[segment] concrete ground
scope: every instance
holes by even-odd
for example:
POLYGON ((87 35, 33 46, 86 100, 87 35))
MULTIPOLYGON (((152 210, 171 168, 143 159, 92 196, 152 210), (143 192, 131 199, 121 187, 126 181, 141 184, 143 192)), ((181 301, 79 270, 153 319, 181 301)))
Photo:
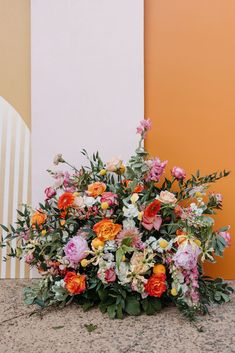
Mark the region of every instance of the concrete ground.
POLYGON ((27 308, 22 301, 22 289, 29 282, 20 280, 1 280, 0 285, 0 353, 104 353, 205 353, 230 353, 235 352, 235 295, 232 302, 219 307, 213 307, 210 316, 200 318, 198 326, 203 328, 203 332, 199 332, 191 323, 187 322, 175 308, 168 308, 154 316, 127 317, 123 320, 110 320, 107 315, 103 315, 96 309, 84 313, 79 307, 71 305, 62 310, 57 309, 46 313, 42 317, 28 314, 33 311, 33 307, 27 308), (93 328, 93 332, 89 332, 89 328, 93 328))

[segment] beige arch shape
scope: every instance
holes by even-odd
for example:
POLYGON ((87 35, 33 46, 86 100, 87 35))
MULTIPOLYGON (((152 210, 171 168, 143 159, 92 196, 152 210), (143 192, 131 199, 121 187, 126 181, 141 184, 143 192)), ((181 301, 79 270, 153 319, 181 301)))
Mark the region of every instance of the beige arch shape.
MULTIPOLYGON (((0 96, 0 223, 8 225, 14 222, 17 218, 17 214, 16 209, 19 209, 23 203, 29 203, 31 186, 30 181, 31 177, 30 172, 30 133, 29 129, 20 115, 4 98, 0 96)), ((22 260, 21 262, 13 257, 6 262, 2 260, 6 255, 7 249, 3 247, 0 251, 0 278, 25 278, 29 277, 29 269, 22 260)), ((4 236, 4 231, 2 231, 2 235, 4 236)), ((15 241, 13 241, 13 245, 15 245, 15 241)))

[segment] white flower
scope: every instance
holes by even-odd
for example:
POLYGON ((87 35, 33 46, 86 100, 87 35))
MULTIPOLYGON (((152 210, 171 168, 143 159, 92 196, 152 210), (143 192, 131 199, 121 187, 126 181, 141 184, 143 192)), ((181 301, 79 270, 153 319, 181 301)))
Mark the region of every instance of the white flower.
POLYGON ((135 204, 131 204, 129 205, 127 206, 129 207, 125 207, 124 205, 123 209, 124 217, 129 218, 133 218, 137 217, 139 213, 138 209, 135 204))
POLYGON ((105 254, 107 252, 112 252, 116 251, 117 247, 117 245, 115 241, 116 240, 110 240, 105 242, 104 250, 105 254))
POLYGON ((145 242, 145 244, 151 248, 152 250, 156 251, 158 243, 157 242, 156 238, 152 236, 150 236, 145 242))
POLYGON ((203 212, 203 209, 198 207, 195 203, 191 203, 190 206, 191 211, 197 216, 201 216, 203 212))
POLYGON ((84 196, 84 204, 88 207, 90 207, 94 205, 96 201, 96 199, 92 197, 86 196, 84 196))
POLYGON ((60 163, 64 163, 65 162, 62 156, 62 154, 58 154, 54 157, 53 162, 54 163, 52 164, 57 165, 60 163))
POLYGON ((131 277, 127 278, 127 276, 129 272, 130 268, 130 264, 127 262, 121 262, 119 267, 120 268, 116 269, 116 273, 121 284, 122 282, 123 284, 131 282, 131 277))
POLYGON ((85 205, 84 200, 82 196, 76 196, 74 200, 73 206, 79 208, 84 208, 85 205))
POLYGON ((127 219, 123 221, 123 229, 128 229, 135 228, 135 223, 133 219, 129 218, 127 218, 127 219))
POLYGON ((167 241, 163 238, 159 238, 156 243, 157 243, 156 246, 156 251, 160 253, 164 253, 162 252, 167 251, 171 249, 173 242, 172 240, 168 242, 169 241, 167 241))

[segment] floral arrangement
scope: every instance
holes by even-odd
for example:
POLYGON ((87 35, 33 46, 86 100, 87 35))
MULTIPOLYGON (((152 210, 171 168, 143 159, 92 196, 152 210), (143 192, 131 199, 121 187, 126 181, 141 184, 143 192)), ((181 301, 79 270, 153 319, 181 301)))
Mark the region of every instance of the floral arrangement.
POLYGON ((85 150, 81 152, 89 160, 89 166, 78 169, 69 165, 60 154, 55 157, 54 164, 66 164, 71 167, 72 172, 49 171, 55 182, 45 190, 45 202, 35 210, 25 204, 23 211, 18 211, 19 217, 15 226, 1 226, 6 234, 2 246, 9 246, 12 239, 17 239, 17 247, 10 250, 8 256, 23 258, 31 267, 36 267, 42 277, 35 287, 25 289, 24 295, 26 304, 37 304, 42 307, 58 304, 62 306, 74 302, 82 305, 85 311, 97 304, 102 312, 107 312, 111 318, 122 318, 124 314, 139 315, 143 310, 148 316, 173 302, 189 319, 194 319, 197 313, 207 313, 209 304, 227 302, 232 289, 221 279, 213 279, 203 276, 203 261, 215 262, 215 255, 222 256, 224 250, 230 243, 229 226, 214 231, 214 220, 211 216, 222 208, 222 195, 215 193, 206 194, 209 185, 228 175, 227 171, 201 176, 199 172, 187 178, 185 170, 176 166, 172 168, 170 178, 164 177, 167 161, 162 161, 158 158, 150 158, 144 147, 144 139, 151 126, 150 120, 143 120, 137 129, 140 139, 138 147, 126 166, 120 158, 115 158, 104 164, 97 152, 90 158, 85 150))

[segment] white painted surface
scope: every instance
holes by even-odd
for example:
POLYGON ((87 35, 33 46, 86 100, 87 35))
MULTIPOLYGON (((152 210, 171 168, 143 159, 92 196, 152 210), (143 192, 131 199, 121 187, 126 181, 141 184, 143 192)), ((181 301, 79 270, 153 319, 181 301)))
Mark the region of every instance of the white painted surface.
POLYGON ((143 117, 144 104, 143 81, 143 0, 31 0, 31 7, 32 89, 32 196, 34 205, 44 197, 43 191, 51 180, 45 171, 52 166, 52 161, 55 154, 60 153, 73 164, 79 165, 81 162, 80 149, 85 148, 91 153, 98 149, 106 161, 114 155, 119 155, 126 159, 131 155, 136 145, 137 138, 135 131, 136 126, 143 117))

